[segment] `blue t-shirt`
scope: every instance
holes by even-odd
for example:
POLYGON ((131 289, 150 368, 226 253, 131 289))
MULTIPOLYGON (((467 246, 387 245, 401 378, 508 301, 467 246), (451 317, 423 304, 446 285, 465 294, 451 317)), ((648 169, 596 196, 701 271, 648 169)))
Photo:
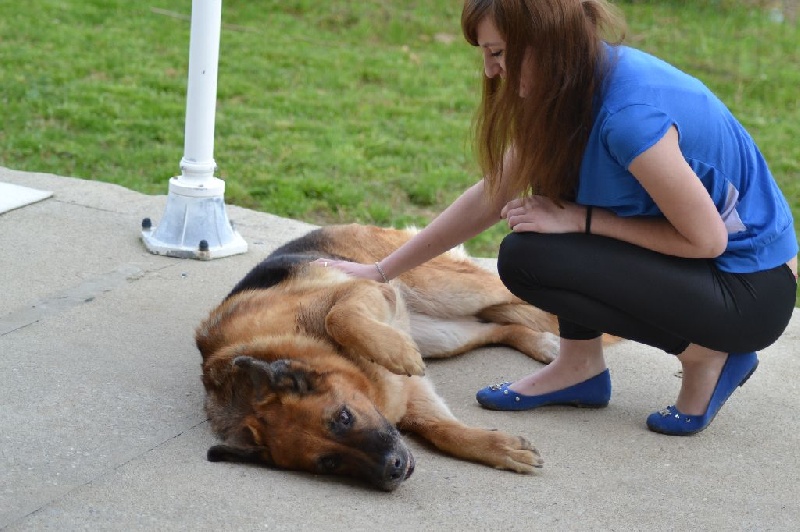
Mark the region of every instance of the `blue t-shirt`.
POLYGON ((729 235, 727 249, 715 262, 722 271, 745 273, 770 269, 786 262, 799 252, 790 209, 752 138, 719 99, 701 82, 661 60, 636 49, 623 46, 607 46, 609 58, 613 66, 605 86, 595 105, 595 120, 582 162, 576 202, 606 208, 621 216, 663 216, 660 210, 628 169, 634 159, 656 143, 674 125, 679 133, 679 145, 686 160, 705 186, 725 222, 729 235))

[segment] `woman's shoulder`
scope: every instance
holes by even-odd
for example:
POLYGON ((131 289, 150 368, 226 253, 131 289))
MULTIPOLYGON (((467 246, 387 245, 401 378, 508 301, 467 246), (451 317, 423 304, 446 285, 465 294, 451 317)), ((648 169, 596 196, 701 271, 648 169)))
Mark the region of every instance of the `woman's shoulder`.
POLYGON ((642 104, 646 105, 668 101, 673 98, 681 98, 688 94, 706 94, 710 92, 702 82, 664 60, 639 49, 624 45, 608 45, 608 72, 603 92, 603 104, 612 111, 631 105, 642 104))
POLYGON ((645 76, 658 76, 662 77, 683 76, 688 75, 665 60, 641 49, 622 44, 617 45, 606 45, 607 55, 612 78, 616 77, 625 78, 645 76))

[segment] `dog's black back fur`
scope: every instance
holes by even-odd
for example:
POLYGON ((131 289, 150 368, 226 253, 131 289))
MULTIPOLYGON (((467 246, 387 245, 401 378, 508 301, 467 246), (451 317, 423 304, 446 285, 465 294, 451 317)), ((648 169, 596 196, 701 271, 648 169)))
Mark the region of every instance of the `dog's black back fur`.
POLYGON ((245 290, 265 289, 280 283, 288 277, 297 265, 307 263, 323 257, 340 260, 349 260, 345 257, 336 256, 323 251, 325 238, 323 234, 324 229, 320 228, 312 231, 303 236, 290 241, 276 249, 250 271, 233 289, 225 299, 245 290))

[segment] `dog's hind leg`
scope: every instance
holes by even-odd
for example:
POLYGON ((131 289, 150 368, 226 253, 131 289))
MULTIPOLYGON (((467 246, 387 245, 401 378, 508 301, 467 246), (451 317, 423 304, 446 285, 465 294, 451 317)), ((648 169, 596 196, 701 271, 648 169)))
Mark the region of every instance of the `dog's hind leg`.
POLYGON ((460 459, 482 463, 496 468, 522 473, 530 473, 542 466, 543 462, 538 452, 527 439, 500 431, 471 427, 457 420, 434 390, 432 384, 426 379, 412 378, 407 385, 409 398, 405 415, 398 424, 399 428, 416 434, 444 453, 460 459))
POLYGON ((513 322, 499 323, 492 321, 484 321, 471 317, 445 319, 413 314, 411 314, 411 329, 414 339, 425 358, 446 358, 467 352, 473 349, 489 345, 507 345, 542 363, 549 363, 554 359, 558 351, 558 338, 550 332, 541 332, 525 325, 513 322))
MULTIPOLYGON (((558 321, 556 316, 523 302, 515 302, 513 303, 504 303, 486 307, 475 315, 481 320, 500 324, 519 325, 546 335, 538 339, 529 335, 522 335, 510 334, 507 344, 541 362, 548 363, 558 354, 558 321), (541 349, 545 350, 543 358, 538 355, 541 349), (540 342, 545 341, 548 345, 544 345, 540 342)), ((602 338, 604 345, 611 345, 619 342, 620 338, 607 334, 603 334, 602 338)))
POLYGON ((409 322, 407 312, 401 296, 388 285, 369 282, 354 283, 338 293, 325 321, 326 330, 333 340, 342 347, 347 355, 354 359, 362 359, 377 363, 394 373, 402 375, 423 375, 425 366, 419 351, 409 332, 409 322))

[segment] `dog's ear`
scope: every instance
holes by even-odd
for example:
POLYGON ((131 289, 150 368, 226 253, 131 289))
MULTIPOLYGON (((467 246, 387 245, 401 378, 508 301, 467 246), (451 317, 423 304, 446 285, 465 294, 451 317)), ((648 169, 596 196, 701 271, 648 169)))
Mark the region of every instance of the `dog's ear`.
POLYGON ((238 356, 233 360, 233 364, 248 374, 251 379, 254 389, 258 392, 271 391, 275 393, 286 393, 305 394, 313 392, 320 377, 310 366, 300 361, 284 359, 271 362, 264 361, 247 356, 238 356))
POLYGON ((219 462, 224 461, 246 463, 260 464, 270 466, 275 465, 267 449, 263 447, 245 446, 241 446, 225 444, 218 444, 209 448, 207 452, 207 460, 211 462, 219 462))

